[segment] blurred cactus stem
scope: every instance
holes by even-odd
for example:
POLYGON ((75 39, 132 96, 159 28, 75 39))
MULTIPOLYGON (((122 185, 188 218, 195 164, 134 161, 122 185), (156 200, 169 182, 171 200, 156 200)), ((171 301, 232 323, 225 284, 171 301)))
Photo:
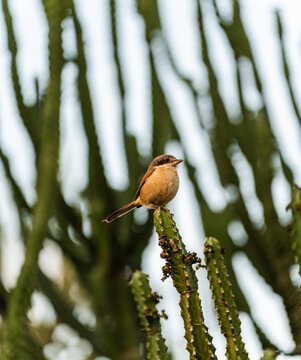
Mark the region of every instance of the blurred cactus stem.
POLYGON ((292 194, 292 202, 291 204, 293 220, 292 228, 293 244, 293 249, 297 258, 297 259, 299 266, 299 273, 301 276, 301 189, 295 185, 293 185, 292 194))
POLYGON ((224 264, 223 251, 220 246, 218 240, 210 237, 205 240, 204 251, 207 271, 207 275, 215 304, 215 307, 218 315, 218 319, 221 330, 227 341, 226 352, 226 357, 233 360, 238 359, 242 360, 249 359, 243 342, 241 336, 241 331, 240 322, 232 291, 228 273, 224 264))
POLYGON ((275 357, 279 354, 275 352, 276 351, 270 349, 266 349, 264 352, 263 356, 262 356, 261 360, 273 360, 277 358, 275 357))
POLYGON ((192 264, 201 262, 195 253, 187 253, 179 233, 168 209, 164 207, 157 209, 154 213, 154 221, 159 238, 159 244, 162 248, 161 257, 165 259, 167 263, 163 267, 163 282, 167 277, 171 276, 174 285, 180 296, 181 315, 184 321, 185 333, 185 338, 187 341, 187 349, 190 354, 190 359, 197 360, 203 360, 216 359, 215 353, 215 349, 212 343, 212 338, 209 334, 204 322, 198 290, 198 282, 192 264))
POLYGON ((167 351, 168 350, 161 332, 160 317, 166 317, 163 311, 162 315, 157 311, 156 306, 160 298, 157 293, 152 293, 147 275, 141 271, 137 270, 132 274, 131 281, 132 290, 137 307, 141 325, 146 333, 147 338, 147 342, 146 346, 147 350, 147 359, 152 360, 168 360, 169 358, 167 351))

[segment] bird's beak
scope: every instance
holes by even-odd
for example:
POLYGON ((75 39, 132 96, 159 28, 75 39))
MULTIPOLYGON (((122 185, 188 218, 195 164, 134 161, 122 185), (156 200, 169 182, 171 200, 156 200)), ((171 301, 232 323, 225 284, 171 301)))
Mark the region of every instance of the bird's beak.
POLYGON ((173 162, 174 166, 176 166, 182 162, 184 160, 178 159, 173 162))

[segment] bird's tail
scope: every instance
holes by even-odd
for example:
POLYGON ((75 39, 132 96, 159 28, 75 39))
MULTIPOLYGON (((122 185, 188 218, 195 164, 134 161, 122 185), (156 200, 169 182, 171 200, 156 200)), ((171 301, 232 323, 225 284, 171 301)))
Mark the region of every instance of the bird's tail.
POLYGON ((117 210, 111 214, 106 217, 106 218, 101 221, 104 222, 109 223, 111 222, 117 218, 123 216, 123 215, 137 207, 138 207, 142 206, 138 204, 134 201, 130 203, 117 210))

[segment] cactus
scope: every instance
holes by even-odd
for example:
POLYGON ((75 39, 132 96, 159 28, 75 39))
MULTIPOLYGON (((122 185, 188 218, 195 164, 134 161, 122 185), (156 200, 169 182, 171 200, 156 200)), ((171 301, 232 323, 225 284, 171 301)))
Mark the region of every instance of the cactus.
POLYGON ((47 223, 53 212, 55 201, 56 179, 56 174, 58 166, 59 146, 59 112, 61 81, 61 74, 63 66, 62 32, 61 24, 65 16, 66 1, 61 2, 45 0, 43 3, 50 30, 49 35, 49 57, 50 73, 49 82, 42 112, 41 145, 38 161, 37 202, 35 206, 31 233, 27 236, 27 245, 24 263, 16 286, 11 293, 8 304, 8 311, 2 351, 2 360, 17 359, 44 359, 42 350, 31 337, 28 324, 27 311, 30 306, 31 296, 36 280, 39 253, 42 247, 44 238, 47 232, 47 223))
MULTIPOLYGON (((251 313, 248 299, 239 286, 231 261, 232 255, 238 250, 244 252, 260 276, 282 298, 296 346, 293 354, 301 353, 300 290, 290 278, 291 266, 301 259, 300 228, 300 189, 294 187, 292 207, 294 221, 292 242, 277 213, 272 188, 279 170, 291 184, 294 179, 289 159, 282 153, 277 134, 272 131, 272 124, 256 56, 245 28, 240 1, 232 1, 231 17, 225 16, 218 1, 194 1, 195 10, 191 14, 195 30, 191 44, 197 52, 205 71, 200 80, 198 71, 186 72, 177 56, 183 49, 170 42, 169 30, 160 23, 166 15, 158 1, 138 0, 128 8, 140 23, 137 29, 143 54, 132 50, 131 37, 121 36, 127 16, 120 1, 103 2, 107 21, 103 21, 105 34, 112 33, 107 50, 112 56, 110 67, 117 73, 109 79, 115 87, 112 103, 120 120, 120 132, 115 131, 124 163, 123 173, 128 175, 128 186, 121 191, 111 187, 111 179, 105 165, 111 160, 109 147, 103 143, 102 124, 106 122, 106 114, 95 105, 103 102, 102 94, 107 91, 107 81, 101 81, 102 91, 95 93, 93 63, 93 44, 82 19, 82 7, 70 0, 42 0, 39 13, 47 29, 38 29, 38 33, 48 30, 49 44, 49 64, 49 75, 48 86, 39 83, 40 69, 35 75, 35 99, 29 100, 22 61, 23 36, 16 36, 22 27, 17 24, 19 17, 10 11, 10 0, 2 0, 3 34, 7 39, 7 59, 10 81, 4 81, 5 91, 13 99, 7 105, 15 104, 15 117, 32 145, 37 176, 37 201, 34 205, 28 201, 24 184, 17 175, 13 150, 0 141, 0 159, 13 195, 11 200, 16 205, 22 240, 26 249, 25 263, 15 289, 6 292, 0 275, 1 352, 0 359, 44 359, 43 350, 26 316, 34 287, 42 291, 55 308, 58 322, 62 321, 78 332, 79 337, 88 339, 93 347, 93 354, 119 360, 137 360, 141 358, 141 338, 128 285, 125 280, 128 269, 140 268, 143 251, 149 240, 153 226, 151 217, 144 223, 131 213, 125 218, 106 227, 100 221, 106 213, 114 210, 129 200, 136 188, 137 182, 151 157, 163 153, 170 140, 182 145, 184 158, 202 218, 205 233, 222 240, 227 252, 226 265, 232 284, 238 310, 248 313, 264 348, 274 348, 251 313), (72 88, 78 96, 78 119, 86 148, 87 166, 82 169, 87 178, 85 189, 76 191, 77 200, 71 203, 66 195, 68 184, 58 162, 64 141, 59 141, 60 123, 66 116, 59 102, 66 87, 61 73, 71 67, 75 70, 72 88), (69 294, 47 278, 38 268, 38 257, 45 238, 56 244, 74 267, 78 276, 77 285, 87 295, 96 323, 93 327, 81 323, 69 301, 69 294), (191 133, 200 130, 204 136, 198 137, 201 144, 206 137, 206 147, 216 166, 215 177, 228 202, 223 209, 211 209, 198 173, 206 168, 186 153, 186 139, 180 131, 182 121, 191 133), (216 55, 210 34, 211 26, 206 17, 210 10, 215 10, 216 25, 223 36, 228 55, 233 65, 233 77, 230 81, 236 90, 238 102, 233 112, 224 96, 221 77, 215 65, 216 55), (149 144, 145 147, 132 122, 131 98, 140 101, 131 82, 135 77, 145 90, 143 108, 150 118, 147 122, 153 127, 147 129, 149 144), (198 121, 190 126, 178 111, 168 84, 168 71, 185 89, 198 121), (251 168, 250 178, 254 184, 253 198, 262 204, 261 224, 252 217, 243 189, 243 177, 236 164, 236 156, 240 156, 251 168), (244 244, 235 244, 227 230, 233 221, 238 221, 250 239, 244 244), (148 76, 139 79, 128 55, 143 60, 148 76), (248 91, 257 92, 258 106, 250 106, 248 91), (61 41, 70 30, 75 41, 61 41), (74 47, 74 52, 63 51, 74 47)), ((164 279, 171 275, 181 295, 181 304, 189 350, 192 358, 209 358, 214 351, 203 320, 197 292, 197 280, 190 264, 200 261, 194 252, 188 254, 167 213, 158 212, 164 237, 160 241, 163 247, 162 255, 167 261, 164 269, 164 279)), ((300 128, 301 118, 297 95, 293 86, 294 74, 290 68, 286 46, 286 29, 281 12, 276 12, 274 19, 278 26, 279 53, 290 102, 300 128)), ((6 237, 6 211, 1 216, 2 238, 6 237)), ((223 273, 219 272, 216 285, 223 286, 223 273)), ((227 327, 229 318, 220 316, 221 325, 227 327)), ((98 67, 103 74, 108 72, 101 62, 98 67)), ((239 329, 231 336, 240 341, 239 329)), ((266 350, 264 358, 277 356, 266 350)))
POLYGON ((292 201, 291 205, 293 217, 292 231, 293 241, 293 246, 297 259, 299 266, 299 273, 301 276, 301 189, 295 185, 293 186, 292 195, 292 201))
POLYGON ((147 359, 154 360, 168 360, 167 346, 165 344, 165 340, 161 333, 160 317, 166 318, 165 313, 159 314, 156 308, 156 304, 159 302, 160 296, 156 293, 152 293, 149 283, 147 275, 142 272, 137 270, 134 273, 131 278, 131 282, 132 290, 137 307, 140 320, 143 329, 146 333, 147 338, 147 342, 146 346, 148 354, 147 355, 147 359))
MULTIPOLYGON (((166 207, 160 207, 154 213, 154 221, 159 238, 159 244, 162 248, 161 257, 167 261, 162 269, 163 273, 162 282, 170 276, 176 289, 180 295, 181 315, 184 321, 186 347, 190 354, 190 359, 196 360, 209 359, 216 359, 214 346, 212 344, 212 339, 204 322, 201 305, 198 293, 198 284, 196 275, 192 265, 198 263, 197 267, 201 267, 201 260, 196 253, 187 252, 181 237, 169 211, 166 207)), ((223 250, 216 239, 208 236, 205 241, 204 250, 207 274, 216 308, 220 328, 227 341, 225 358, 235 360, 249 360, 241 335, 241 324, 232 291, 228 273, 224 264, 223 250)), ((166 344, 161 334, 160 318, 165 316, 164 311, 161 316, 155 308, 158 301, 158 295, 152 293, 148 280, 147 275, 139 271, 135 271, 131 278, 131 285, 141 323, 147 335, 147 359, 168 359, 166 344)), ((266 349, 261 359, 266 360, 274 360, 277 354, 274 350, 266 349)))
POLYGON ((268 349, 267 348, 264 352, 263 356, 262 356, 261 360, 273 360, 275 359, 277 354, 274 350, 268 349))
POLYGON ((204 251, 208 278, 213 296, 218 316, 219 323, 221 330, 227 341, 226 354, 227 358, 232 359, 249 359, 241 337, 240 321, 234 300, 234 296, 231 289, 231 285, 229 281, 227 271, 223 261, 223 251, 216 239, 210 237, 206 239, 204 251))
POLYGON ((161 257, 166 259, 166 264, 163 268, 163 280, 170 276, 172 277, 173 283, 180 296, 180 300, 181 314, 184 321, 185 333, 185 338, 187 341, 187 349, 190 354, 190 359, 202 359, 207 360, 215 357, 215 349, 212 343, 212 339, 204 323, 203 315, 200 301, 198 293, 198 284, 194 269, 191 264, 200 262, 195 253, 187 253, 184 245, 169 211, 164 207, 157 209, 154 213, 154 220, 157 232, 159 236, 159 244, 162 248, 161 257))

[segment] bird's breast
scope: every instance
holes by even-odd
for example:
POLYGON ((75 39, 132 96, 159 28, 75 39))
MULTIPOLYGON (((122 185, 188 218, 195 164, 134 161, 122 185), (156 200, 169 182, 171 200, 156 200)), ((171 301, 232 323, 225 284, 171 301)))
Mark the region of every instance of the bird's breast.
POLYGON ((140 200, 141 204, 145 206, 150 208, 154 208, 165 205, 171 201, 175 196, 178 190, 179 186, 179 179, 177 171, 175 167, 160 167, 155 169, 151 176, 147 180, 143 186, 140 193, 140 200))

